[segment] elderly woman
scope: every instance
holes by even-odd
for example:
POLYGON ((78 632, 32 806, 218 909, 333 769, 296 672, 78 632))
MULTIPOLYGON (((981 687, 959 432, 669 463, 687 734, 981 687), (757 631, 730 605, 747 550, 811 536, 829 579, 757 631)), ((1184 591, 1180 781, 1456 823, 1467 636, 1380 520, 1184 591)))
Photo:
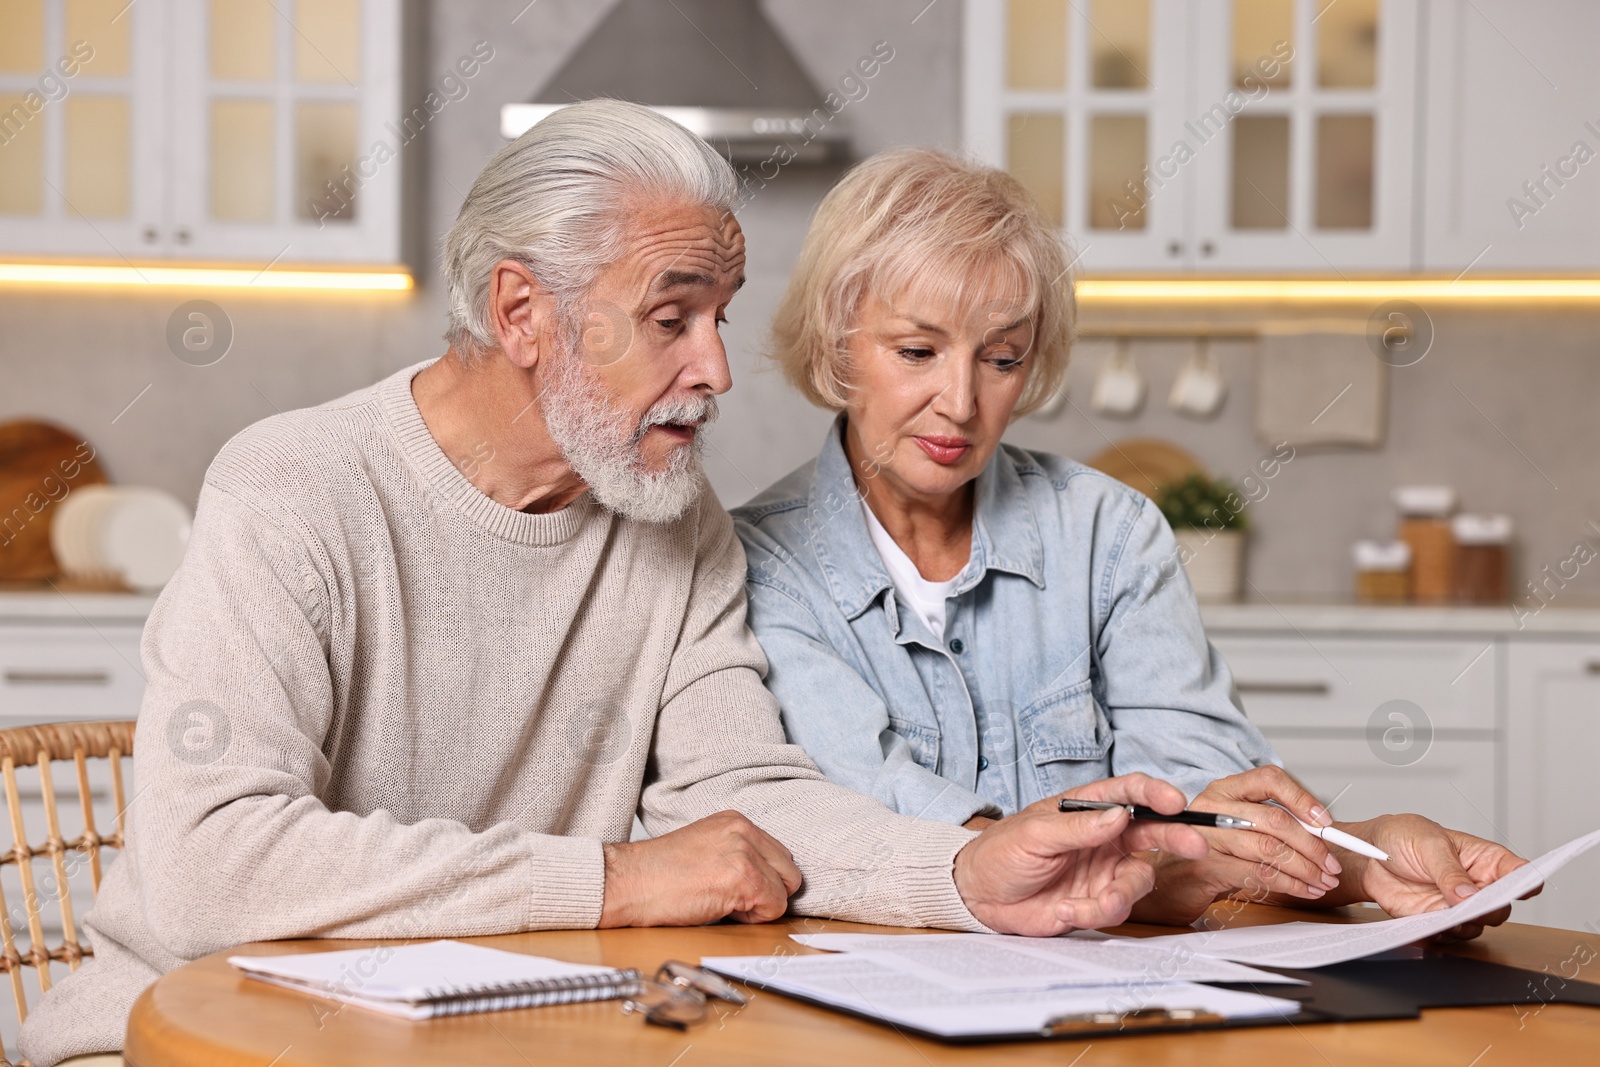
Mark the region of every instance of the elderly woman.
POLYGON ((1243 815, 1261 831, 1208 830, 1211 855, 1200 861, 1158 856, 1158 888, 1134 912, 1145 919, 1188 921, 1217 897, 1246 890, 1331 903, 1372 898, 1398 914, 1450 905, 1523 862, 1501 847, 1408 815, 1343 827, 1390 852, 1387 865, 1331 849, 1288 816, 1328 826, 1329 813, 1278 766, 1273 749, 1237 706, 1228 667, 1208 642, 1169 527, 1149 498, 1106 476, 1066 459, 1001 444, 1007 426, 1060 388, 1074 324, 1070 270, 1062 244, 1023 188, 1007 174, 928 150, 882 154, 856 167, 826 196, 817 213, 774 325, 775 358, 809 401, 839 413, 816 458, 733 512, 748 555, 749 618, 771 662, 767 684, 780 701, 785 728, 830 777, 907 814, 976 826, 1107 776, 1141 772, 1172 781, 1205 810, 1243 815))

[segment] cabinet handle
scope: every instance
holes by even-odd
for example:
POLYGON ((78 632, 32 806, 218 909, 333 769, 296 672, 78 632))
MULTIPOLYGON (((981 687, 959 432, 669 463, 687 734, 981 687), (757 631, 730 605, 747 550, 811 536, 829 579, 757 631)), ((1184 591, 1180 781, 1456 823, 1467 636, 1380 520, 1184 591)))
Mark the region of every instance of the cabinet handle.
POLYGON ((1589 660, 1586 665, 1586 672, 1591 675, 1600 675, 1600 660, 1589 660))
POLYGON ((1182 243, 1176 240, 1169 242, 1167 249, 1168 255, 1175 258, 1181 256, 1183 249, 1182 243))
POLYGON ((1292 682, 1238 681, 1235 686, 1240 693, 1258 693, 1284 695, 1327 695, 1332 691, 1328 682, 1292 682))
POLYGON ((7 670, 4 674, 4 681, 8 684, 25 685, 29 684, 42 685, 102 685, 109 684, 111 680, 110 672, 103 670, 75 671, 47 671, 7 670))
POLYGON ((1214 243, 1209 240, 1201 242, 1200 250, 1202 257, 1208 257, 1214 255, 1216 248, 1214 243))

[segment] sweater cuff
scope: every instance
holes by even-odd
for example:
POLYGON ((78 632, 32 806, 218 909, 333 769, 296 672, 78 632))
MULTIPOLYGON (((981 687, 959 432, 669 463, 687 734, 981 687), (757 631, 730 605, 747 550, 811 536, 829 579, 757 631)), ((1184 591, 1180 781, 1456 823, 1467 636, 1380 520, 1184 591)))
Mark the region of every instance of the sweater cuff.
POLYGON ((899 871, 901 883, 899 890, 909 909, 926 926, 977 933, 995 933, 972 914, 962 899, 954 881, 954 857, 979 834, 956 825, 923 822, 918 826, 917 845, 920 854, 899 871))
POLYGON ((602 842, 597 838, 540 835, 530 860, 528 930, 559 929, 591 929, 598 926, 602 912, 604 888, 604 856, 602 842))

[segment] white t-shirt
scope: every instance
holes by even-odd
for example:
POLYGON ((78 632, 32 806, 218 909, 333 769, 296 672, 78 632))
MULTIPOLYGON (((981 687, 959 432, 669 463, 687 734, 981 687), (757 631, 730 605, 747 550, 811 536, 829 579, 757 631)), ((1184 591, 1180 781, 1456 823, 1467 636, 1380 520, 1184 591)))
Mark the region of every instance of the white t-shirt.
POLYGON ((870 536, 889 574, 901 604, 924 620, 934 638, 943 641, 946 625, 946 600, 960 575, 946 581, 935 582, 924 579, 913 562, 894 540, 863 499, 862 506, 866 516, 870 536))

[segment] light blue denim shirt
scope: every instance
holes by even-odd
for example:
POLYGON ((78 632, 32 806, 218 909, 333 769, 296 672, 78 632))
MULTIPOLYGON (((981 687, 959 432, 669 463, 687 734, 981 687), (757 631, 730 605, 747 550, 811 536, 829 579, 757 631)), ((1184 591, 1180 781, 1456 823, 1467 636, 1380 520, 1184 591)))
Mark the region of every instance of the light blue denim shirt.
POLYGON ((872 542, 841 440, 842 416, 829 431, 820 455, 732 513, 748 556, 749 622, 771 661, 766 683, 781 704, 785 728, 830 778, 906 814, 960 824, 975 814, 1006 813, 1090 780, 1139 771, 1171 781, 1192 798, 1214 779, 1277 760, 1274 750, 1242 713, 1227 666, 1208 641, 1168 523, 1148 498, 1108 476, 1060 457, 1002 445, 978 479, 971 558, 950 591, 943 641, 896 599, 890 578, 872 542))

